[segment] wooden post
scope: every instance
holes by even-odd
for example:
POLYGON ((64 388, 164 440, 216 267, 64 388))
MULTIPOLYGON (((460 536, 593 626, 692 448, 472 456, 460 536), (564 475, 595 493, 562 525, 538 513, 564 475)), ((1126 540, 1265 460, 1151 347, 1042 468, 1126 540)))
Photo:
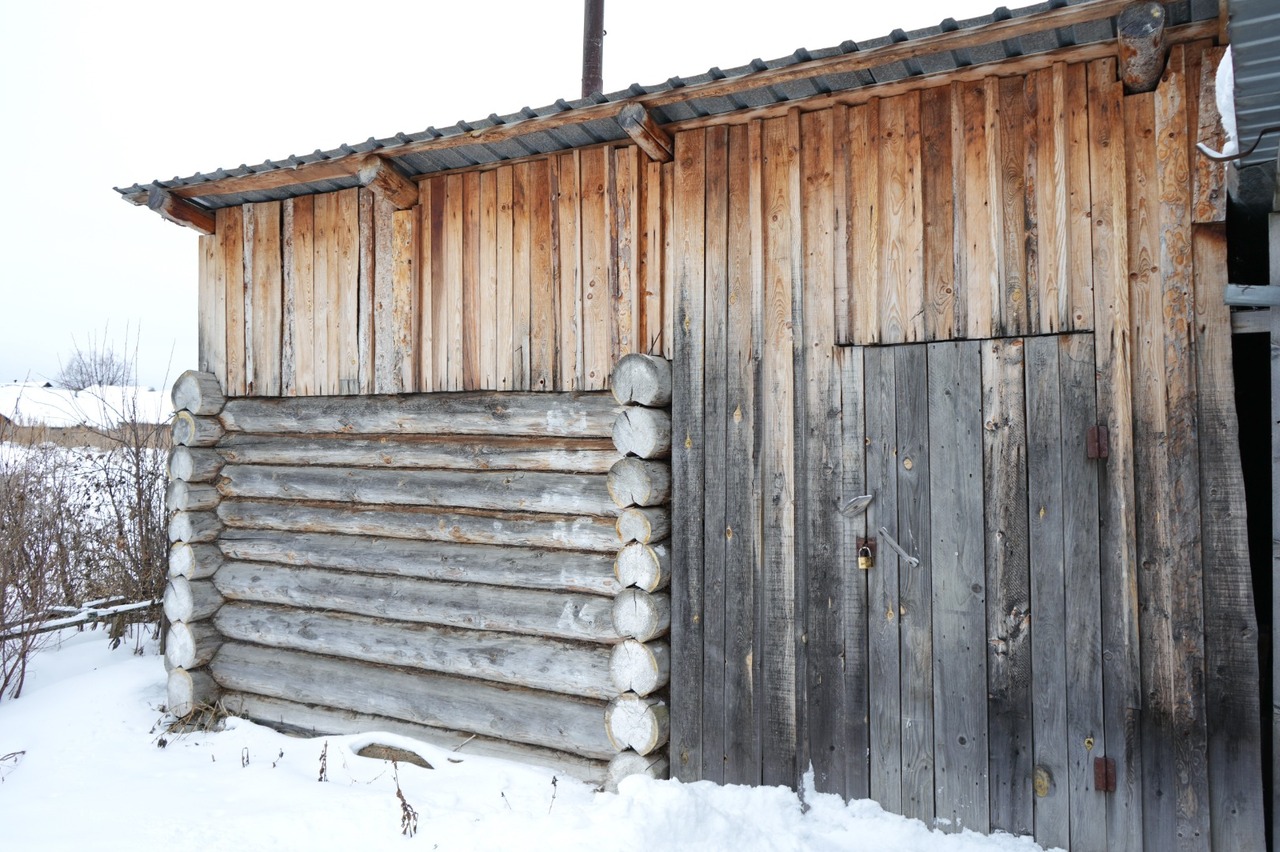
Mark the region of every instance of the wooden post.
POLYGON ((1121 74, 1126 94, 1148 92, 1155 89, 1164 71, 1168 50, 1165 38, 1166 14, 1163 5, 1157 2, 1136 2, 1123 10, 1117 19, 1116 26, 1120 52, 1121 74))

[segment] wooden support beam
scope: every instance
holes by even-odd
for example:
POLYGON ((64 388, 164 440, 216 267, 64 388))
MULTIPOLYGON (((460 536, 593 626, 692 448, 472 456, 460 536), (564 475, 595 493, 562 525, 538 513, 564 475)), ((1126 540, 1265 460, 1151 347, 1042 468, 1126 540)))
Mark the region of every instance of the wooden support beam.
POLYGON ((1233 311, 1231 315, 1231 328, 1233 334, 1245 334, 1262 333, 1269 334, 1271 329, 1271 312, 1269 307, 1257 310, 1241 311, 1233 311))
POLYGON ((146 203, 148 208, 174 224, 190 228, 203 235, 213 235, 216 230, 213 212, 176 196, 164 189, 156 187, 148 192, 146 203))
POLYGON ((406 210, 418 203, 418 185, 407 178, 386 158, 371 154, 361 160, 358 173, 360 184, 371 190, 375 196, 390 203, 398 210, 406 210))
POLYGON ((1280 286, 1270 285, 1249 285, 1227 284, 1224 301, 1228 306, 1237 307, 1273 307, 1280 306, 1280 286))
POLYGON ((1116 20, 1117 35, 1120 51, 1120 71, 1126 95, 1151 91, 1155 89, 1164 71, 1168 54, 1168 47, 1165 37, 1166 14, 1163 6, 1157 2, 1136 2, 1124 8, 1116 20))
POLYGON ((669 162, 673 159, 674 144, 670 135, 660 127, 649 111, 641 104, 632 102, 624 106, 617 116, 618 123, 628 135, 651 160, 659 162, 669 162))

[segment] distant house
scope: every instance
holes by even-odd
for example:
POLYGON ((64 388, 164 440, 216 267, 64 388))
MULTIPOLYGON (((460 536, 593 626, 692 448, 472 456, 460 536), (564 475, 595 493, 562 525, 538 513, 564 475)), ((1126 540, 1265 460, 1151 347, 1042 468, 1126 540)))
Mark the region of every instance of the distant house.
POLYGON ((1218 2, 1133 4, 1068 0, 667 82, 257 166, 131 186, 121 194, 199 232, 199 365, 176 385, 169 707, 182 714, 214 701, 266 724, 304 732, 391 730, 482 753, 543 763, 611 784, 631 772, 730 783, 815 785, 951 829, 1006 830, 1074 850, 1263 849, 1265 785, 1258 640, 1231 361, 1226 169, 1195 150, 1224 146, 1214 86, 1227 32, 1218 2))

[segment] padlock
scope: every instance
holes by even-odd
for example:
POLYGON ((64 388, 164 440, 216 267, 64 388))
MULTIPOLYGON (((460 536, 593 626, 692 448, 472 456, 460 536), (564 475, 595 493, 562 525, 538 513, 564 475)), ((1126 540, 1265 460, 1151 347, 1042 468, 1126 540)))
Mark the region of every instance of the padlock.
POLYGON ((862 570, 870 570, 873 566, 873 560, 872 553, 869 546, 864 546, 859 550, 858 557, 858 567, 862 570))

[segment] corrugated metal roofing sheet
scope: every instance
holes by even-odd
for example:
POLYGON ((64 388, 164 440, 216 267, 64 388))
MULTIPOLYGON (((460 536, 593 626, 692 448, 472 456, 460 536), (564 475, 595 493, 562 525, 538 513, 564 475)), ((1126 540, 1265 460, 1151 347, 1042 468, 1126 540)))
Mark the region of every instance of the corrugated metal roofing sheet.
MULTIPOLYGON (((1280 126, 1280 3, 1275 0, 1230 0, 1230 29, 1234 75, 1234 99, 1238 134, 1241 151, 1252 144, 1264 128, 1280 126)), ((1280 133, 1271 133, 1241 163, 1245 165, 1275 162, 1280 133)))
MULTIPOLYGON (((960 21, 948 18, 936 26, 907 33, 899 29, 884 37, 859 42, 849 41, 822 50, 798 50, 792 55, 725 70, 714 68, 692 77, 671 77, 667 82, 646 86, 636 84, 611 94, 553 104, 504 116, 497 115, 448 127, 340 146, 336 149, 217 172, 116 188, 125 197, 136 201, 153 187, 184 190, 181 194, 210 209, 255 201, 274 200, 357 185, 354 178, 203 197, 195 187, 218 179, 289 169, 359 153, 381 151, 408 175, 419 175, 629 138, 612 115, 553 127, 541 127, 534 119, 610 104, 621 104, 639 97, 654 96, 662 103, 647 105, 661 124, 780 104, 821 94, 839 92, 1071 46, 1113 39, 1113 21, 1106 19, 1055 28, 1023 36, 960 49, 941 49, 851 72, 824 73, 817 67, 812 75, 779 83, 765 77, 757 88, 750 85, 750 76, 817 60, 947 33, 980 29, 998 22, 1065 7, 1082 6, 1096 0, 1050 0, 1014 10, 999 6, 992 14, 960 21), (498 139, 464 139, 489 129, 518 122, 528 122, 527 132, 498 139), (722 80, 741 82, 732 93, 699 95, 696 87, 722 80), (396 153, 396 149, 430 140, 441 140, 441 146, 396 153), (681 89, 691 89, 688 97, 679 97, 681 89)), ((1217 0, 1181 0, 1167 5, 1169 26, 1217 18, 1217 0)), ((1273 6, 1276 0, 1242 0, 1241 5, 1273 6)))

